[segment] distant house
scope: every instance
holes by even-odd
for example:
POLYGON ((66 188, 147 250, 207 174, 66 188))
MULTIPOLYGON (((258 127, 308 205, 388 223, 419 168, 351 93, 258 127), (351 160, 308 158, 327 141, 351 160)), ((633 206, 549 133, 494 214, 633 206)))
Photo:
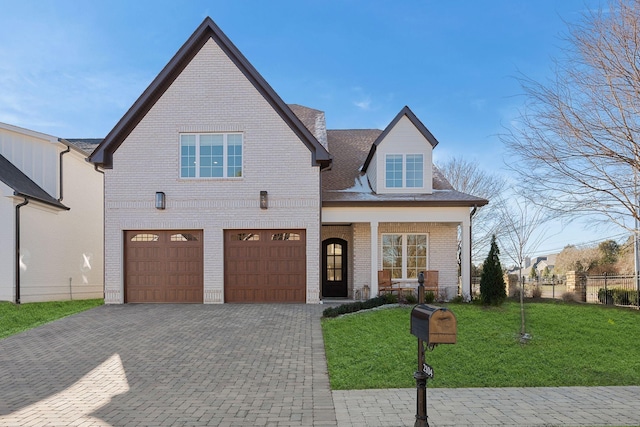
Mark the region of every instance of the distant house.
POLYGON ((553 275, 554 273, 555 261, 558 254, 551 254, 547 255, 539 256, 533 258, 525 257, 523 269, 514 268, 508 271, 509 274, 515 274, 528 280, 532 277, 532 270, 536 269, 536 277, 542 278, 544 274, 545 269, 548 268, 550 274, 553 275))
POLYGON ((89 158, 105 173, 105 299, 106 303, 155 302, 212 303, 247 302, 296 302, 317 303, 329 297, 356 298, 378 294, 378 270, 389 270, 394 282, 416 287, 419 271, 438 270, 440 288, 445 295, 470 294, 470 208, 487 204, 487 200, 455 191, 433 164, 431 154, 439 142, 407 106, 401 109, 384 130, 327 130, 324 112, 298 105, 287 105, 211 19, 207 17, 89 158), (461 290, 458 271, 458 230, 461 234, 461 290))
POLYGON ((86 161, 87 152, 66 140, 0 122, 0 301, 28 302, 72 299, 101 298, 103 294, 103 175, 95 170, 93 165, 86 161))

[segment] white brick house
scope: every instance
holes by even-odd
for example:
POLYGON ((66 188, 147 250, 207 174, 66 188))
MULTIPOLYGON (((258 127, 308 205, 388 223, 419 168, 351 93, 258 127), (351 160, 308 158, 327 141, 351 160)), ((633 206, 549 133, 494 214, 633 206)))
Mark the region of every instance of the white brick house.
POLYGON ((89 158, 105 171, 105 299, 107 303, 146 302, 318 302, 325 296, 358 296, 366 284, 375 294, 378 269, 387 268, 382 261, 391 241, 402 243, 396 250, 422 248, 418 267, 407 269, 406 253, 397 254, 393 277, 412 283, 416 268, 439 269, 442 285, 457 293, 457 229, 462 226, 463 283, 468 283, 470 207, 484 205, 488 201, 453 191, 443 179, 434 179, 431 151, 437 142, 407 107, 403 109, 385 131, 353 131, 351 140, 344 131, 327 131, 323 112, 295 105, 287 106, 210 18, 206 19, 89 158), (394 168, 394 182, 384 177, 394 168))

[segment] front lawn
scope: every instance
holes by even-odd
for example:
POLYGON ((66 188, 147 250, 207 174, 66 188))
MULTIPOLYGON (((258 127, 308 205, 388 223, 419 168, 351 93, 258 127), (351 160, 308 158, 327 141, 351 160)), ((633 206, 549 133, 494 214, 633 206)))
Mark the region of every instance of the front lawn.
POLYGON ((16 305, 10 302, 0 302, 0 339, 73 314, 98 306, 103 304, 103 299, 93 299, 89 300, 60 301, 37 303, 28 303, 16 305))
MULTIPOLYGON (((591 305, 556 302, 526 302, 527 331, 533 338, 524 346, 519 341, 520 319, 519 303, 508 301, 501 307, 486 308, 471 304, 444 304, 457 316, 457 345, 441 345, 426 353, 425 360, 434 369, 434 379, 428 381, 428 387, 524 387, 640 385, 640 311, 591 305)), ((362 312, 334 319, 323 319, 322 326, 332 389, 403 388, 416 387, 413 375, 417 368, 417 339, 409 333, 411 306, 362 312)))

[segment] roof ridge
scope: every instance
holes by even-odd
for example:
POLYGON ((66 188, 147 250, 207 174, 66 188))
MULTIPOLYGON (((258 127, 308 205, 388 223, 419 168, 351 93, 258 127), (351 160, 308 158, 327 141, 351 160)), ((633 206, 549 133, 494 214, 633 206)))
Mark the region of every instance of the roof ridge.
POLYGON ((89 157, 89 161, 107 168, 112 167, 113 159, 113 154, 189 64, 207 42, 212 39, 272 107, 312 153, 312 163, 327 167, 331 162, 331 157, 329 153, 259 73, 241 52, 208 15, 195 31, 187 40, 108 134, 103 141, 89 157))

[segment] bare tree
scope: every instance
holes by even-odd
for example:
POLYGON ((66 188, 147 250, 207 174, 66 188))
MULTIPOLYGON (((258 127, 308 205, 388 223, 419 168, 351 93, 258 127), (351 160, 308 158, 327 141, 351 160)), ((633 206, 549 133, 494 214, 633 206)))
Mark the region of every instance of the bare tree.
MULTIPOLYGON (((505 254, 519 267, 519 271, 522 271, 525 258, 531 256, 538 248, 547 236, 544 226, 550 217, 544 207, 534 204, 527 200, 514 197, 502 205, 500 220, 506 227, 506 231, 499 240, 505 254)), ((524 339, 526 333, 524 309, 524 278, 521 278, 520 300, 521 312, 521 335, 524 339)))
POLYGON ((577 24, 570 25, 567 38, 568 46, 557 61, 553 79, 543 84, 527 78, 520 78, 527 101, 513 127, 502 138, 511 156, 513 168, 519 173, 522 185, 538 195, 537 202, 557 211, 574 216, 596 213, 599 218, 636 232, 634 222, 640 219, 638 212, 638 192, 640 164, 640 22, 640 0, 611 0, 606 9, 587 10, 577 24))
POLYGON ((493 235, 500 236, 504 230, 498 214, 502 201, 502 197, 505 187, 505 180, 500 176, 483 171, 476 162, 468 161, 460 157, 453 157, 436 165, 455 190, 489 200, 489 204, 478 209, 473 219, 471 252, 473 262, 481 262, 489 247, 493 235))
POLYGON ((555 269, 558 274, 564 274, 569 271, 578 271, 582 272, 587 271, 590 267, 595 265, 599 257, 598 248, 594 245, 587 247, 579 248, 573 245, 568 245, 559 253, 556 259, 555 269))

